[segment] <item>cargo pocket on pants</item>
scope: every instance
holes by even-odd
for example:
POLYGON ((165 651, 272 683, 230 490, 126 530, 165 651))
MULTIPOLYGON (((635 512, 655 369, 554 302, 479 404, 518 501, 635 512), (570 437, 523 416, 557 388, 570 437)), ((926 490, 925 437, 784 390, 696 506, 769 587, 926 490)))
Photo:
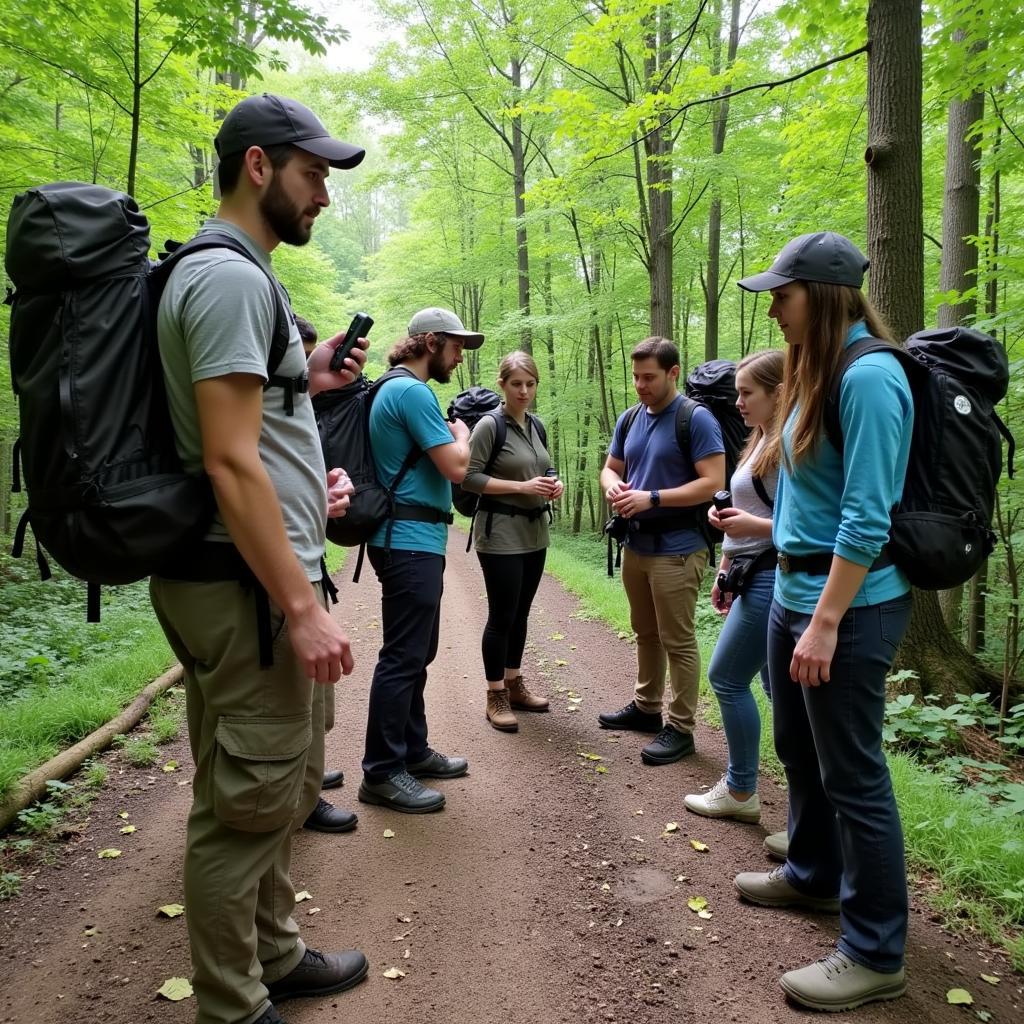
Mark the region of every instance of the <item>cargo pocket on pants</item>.
POLYGON ((311 714, 307 713, 293 716, 256 718, 221 716, 217 726, 214 771, 214 812, 219 820, 230 827, 249 832, 269 832, 286 825, 293 819, 302 791, 307 753, 312 741, 311 714))

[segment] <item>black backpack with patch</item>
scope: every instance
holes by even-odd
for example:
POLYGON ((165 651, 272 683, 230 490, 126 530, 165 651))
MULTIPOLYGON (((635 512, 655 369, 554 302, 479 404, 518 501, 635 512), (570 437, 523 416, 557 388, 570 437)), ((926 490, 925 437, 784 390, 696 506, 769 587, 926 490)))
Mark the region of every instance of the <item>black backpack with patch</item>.
MULTIPOLYGON (((33 188, 14 198, 7 226, 6 270, 16 289, 7 301, 11 306, 10 359, 13 387, 19 403, 20 433, 14 456, 14 490, 19 490, 23 474, 29 504, 16 529, 13 555, 21 555, 28 526, 33 530, 41 576, 50 576, 44 550, 71 574, 89 583, 89 619, 99 618, 99 585, 132 583, 154 573, 199 540, 208 527, 214 508, 212 490, 205 476, 185 473, 176 451, 156 339, 156 311, 171 270, 182 257, 205 248, 229 248, 252 260, 239 243, 226 236, 205 234, 177 248, 160 263, 151 263, 149 224, 131 196, 90 184, 67 182, 33 188)), ((287 402, 302 383, 273 376, 289 342, 287 311, 272 282, 278 318, 268 362, 268 387, 288 385, 287 402)))
POLYGON ((1007 475, 1013 476, 1014 439, 993 408, 1006 395, 1009 377, 1007 352, 993 337, 976 330, 958 327, 916 333, 901 348, 876 338, 860 339, 846 348, 828 394, 824 423, 827 438, 841 455, 844 449, 840 413, 840 390, 843 376, 855 359, 872 352, 890 352, 900 360, 910 384, 915 413, 909 461, 902 496, 892 511, 890 538, 886 550, 914 587, 929 590, 949 589, 970 580, 994 548, 996 539, 991 527, 997 483, 1002 469, 1002 440, 1008 441, 1007 475))
POLYGON ((397 519, 434 523, 452 523, 452 514, 424 506, 397 504, 396 493, 402 481, 423 455, 423 450, 413 444, 394 478, 386 483, 379 478, 373 456, 370 417, 372 404, 384 383, 397 378, 416 376, 409 370, 400 366, 389 370, 374 381, 363 375, 346 387, 322 392, 314 396, 313 405, 327 468, 343 467, 355 487, 346 515, 327 520, 327 538, 335 544, 360 548, 353 579, 359 580, 366 545, 382 525, 388 523, 384 548, 390 548, 392 526, 397 519))

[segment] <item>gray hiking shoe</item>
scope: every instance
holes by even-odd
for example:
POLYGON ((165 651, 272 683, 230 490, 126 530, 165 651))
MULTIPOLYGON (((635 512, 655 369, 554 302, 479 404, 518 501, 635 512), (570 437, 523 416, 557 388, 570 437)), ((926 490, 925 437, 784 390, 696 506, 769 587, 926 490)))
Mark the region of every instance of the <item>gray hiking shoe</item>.
POLYGON ((809 966, 786 973, 780 980, 780 985, 788 997, 801 1005, 820 1011, 839 1011, 854 1008, 869 1002, 895 999, 904 994, 906 988, 905 973, 903 967, 894 973, 882 973, 856 963, 837 949, 809 966))
POLYGON ((734 883, 742 898, 750 902, 767 907, 796 907, 826 913, 839 913, 839 899, 808 896, 800 892, 788 882, 785 876, 785 866, 781 865, 769 872, 744 872, 736 876, 734 883))

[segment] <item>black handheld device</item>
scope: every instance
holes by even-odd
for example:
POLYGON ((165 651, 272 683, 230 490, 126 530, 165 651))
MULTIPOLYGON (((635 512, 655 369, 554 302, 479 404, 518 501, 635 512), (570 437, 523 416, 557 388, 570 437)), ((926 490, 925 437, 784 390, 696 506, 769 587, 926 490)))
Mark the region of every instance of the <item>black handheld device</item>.
POLYGON ((713 497, 712 501, 716 509, 720 512, 724 509, 731 507, 732 503, 732 496, 730 490, 723 490, 715 493, 713 497))
POLYGON ((336 348, 330 363, 330 370, 336 372, 344 369, 344 361, 350 354, 355 345, 358 338, 367 336, 375 321, 367 314, 359 312, 355 315, 341 344, 336 348))

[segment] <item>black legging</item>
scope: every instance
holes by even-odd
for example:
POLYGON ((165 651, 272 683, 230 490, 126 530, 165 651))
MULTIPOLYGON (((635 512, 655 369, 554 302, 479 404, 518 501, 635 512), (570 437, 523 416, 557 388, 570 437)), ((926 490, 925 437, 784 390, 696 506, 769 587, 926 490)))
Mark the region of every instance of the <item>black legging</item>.
POLYGON ((482 651, 486 680, 495 682, 504 678, 505 668, 516 668, 520 666, 525 645, 529 612, 543 573, 547 549, 522 554, 496 554, 477 552, 484 578, 488 602, 488 618, 482 637, 482 651))

